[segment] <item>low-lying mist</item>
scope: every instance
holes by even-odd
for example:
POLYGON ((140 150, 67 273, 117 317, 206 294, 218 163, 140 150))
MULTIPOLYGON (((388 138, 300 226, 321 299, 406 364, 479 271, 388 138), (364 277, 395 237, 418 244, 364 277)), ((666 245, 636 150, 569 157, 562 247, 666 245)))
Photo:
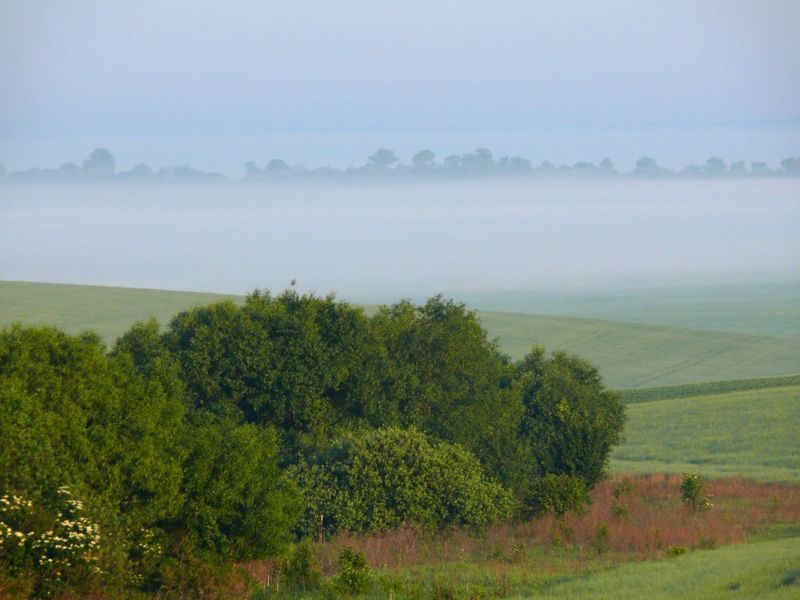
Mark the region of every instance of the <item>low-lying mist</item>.
POLYGON ((218 184, 214 185, 29 185, 0 187, 0 279, 45 281, 242 293, 255 288, 280 290, 296 279, 299 290, 333 291, 350 300, 391 300, 443 291, 450 294, 490 290, 611 288, 721 281, 783 279, 800 277, 800 181, 787 179, 756 181, 682 181, 562 183, 499 182, 335 186, 218 184))

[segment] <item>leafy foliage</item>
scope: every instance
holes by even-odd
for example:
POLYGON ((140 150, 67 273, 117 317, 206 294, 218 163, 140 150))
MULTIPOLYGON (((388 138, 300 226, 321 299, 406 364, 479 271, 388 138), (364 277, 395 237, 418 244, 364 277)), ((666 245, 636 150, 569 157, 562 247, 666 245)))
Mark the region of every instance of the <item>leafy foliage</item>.
POLYGON ((711 496, 707 490, 707 485, 701 476, 696 473, 684 474, 681 483, 681 496, 684 503, 694 512, 699 512, 707 510, 713 507, 711 500, 711 496))
POLYGON ((336 587, 346 594, 354 595, 364 593, 369 589, 370 581, 370 570, 363 553, 354 550, 350 548, 343 548, 337 560, 337 564, 339 568, 339 573, 336 580, 336 587))
POLYGON ((243 308, 228 301, 194 309, 178 315, 171 324, 165 340, 181 366, 190 401, 195 407, 219 414, 230 415, 261 425, 269 424, 278 428, 286 442, 287 458, 295 457, 298 451, 307 452, 324 448, 339 427, 360 421, 374 422, 381 407, 369 403, 379 397, 376 370, 371 364, 380 357, 367 320, 361 310, 327 297, 301 296, 292 290, 276 297, 256 292, 248 297, 243 308))
POLYGON ((454 525, 479 527, 510 516, 513 502, 510 493, 500 485, 487 479, 474 456, 457 445, 433 441, 415 429, 385 428, 347 437, 335 444, 330 451, 311 464, 302 463, 290 472, 301 488, 305 502, 305 513, 301 527, 303 534, 315 536, 321 526, 329 535, 341 529, 353 531, 371 531, 391 529, 410 523, 433 529, 454 525))
MULTIPOLYGON (((538 348, 516 365, 498 351, 475 316, 461 304, 436 296, 420 307, 404 301, 381 309, 372 317, 347 303, 289 291, 276 296, 256 291, 240 306, 226 301, 178 314, 164 333, 154 320, 133 325, 108 352, 94 333, 71 336, 52 328, 14 326, 0 331, 0 495, 38 507, 24 519, 1 511, 0 579, 22 572, 19 588, 36 594, 45 559, 75 591, 78 579, 123 589, 189 596, 213 595, 238 578, 225 564, 282 554, 296 534, 314 538, 342 531, 380 531, 411 524, 431 530, 460 525, 475 530, 512 516, 578 510, 602 475, 611 447, 621 439, 623 408, 615 394, 606 391, 594 366, 559 352, 549 358, 538 348), (86 503, 64 511, 64 485, 86 503)), ((293 545, 280 566, 290 588, 315 588, 319 572, 309 545, 293 545)), ((364 557, 350 551, 340 557, 339 593, 360 593, 369 583, 364 557)))
POLYGON ((263 556, 275 555, 283 549, 290 540, 290 531, 299 513, 294 486, 284 478, 278 466, 278 446, 275 432, 249 424, 238 424, 227 421, 217 422, 210 418, 200 416, 194 425, 185 468, 185 484, 186 502, 179 521, 179 529, 187 533, 189 538, 198 549, 227 559, 242 560, 263 556))
POLYGON ((534 480, 527 491, 527 503, 523 508, 523 514, 530 515, 540 515, 546 512, 552 512, 558 516, 562 516, 569 512, 580 512, 590 500, 589 491, 584 481, 580 478, 572 475, 548 473, 542 477, 534 480))
POLYGON ((624 419, 624 408, 618 395, 604 388, 597 369, 579 358, 559 352, 546 359, 543 349, 535 348, 518 366, 514 383, 521 394, 525 409, 521 424, 521 434, 531 452, 531 459, 539 474, 563 474, 579 477, 590 489, 598 482, 603 474, 612 447, 621 442, 624 419))
POLYGON ((6 565, 6 569, 13 577, 30 579, 32 586, 32 593, 37 596, 50 596, 70 585, 89 585, 101 572, 99 565, 101 539, 100 526, 87 517, 83 502, 72 497, 68 488, 64 487, 58 490, 56 500, 50 509, 23 497, 14 495, 0 497, 0 561, 6 565))
POLYGON ((405 301, 380 309, 373 319, 373 326, 385 346, 388 359, 387 369, 382 378, 389 397, 387 403, 393 410, 383 423, 414 427, 428 434, 463 446, 478 456, 487 471, 508 483, 516 474, 513 465, 519 454, 516 443, 517 427, 523 408, 518 395, 513 394, 509 386, 512 368, 507 359, 488 338, 475 313, 466 310, 462 304, 436 296, 420 307, 405 301))

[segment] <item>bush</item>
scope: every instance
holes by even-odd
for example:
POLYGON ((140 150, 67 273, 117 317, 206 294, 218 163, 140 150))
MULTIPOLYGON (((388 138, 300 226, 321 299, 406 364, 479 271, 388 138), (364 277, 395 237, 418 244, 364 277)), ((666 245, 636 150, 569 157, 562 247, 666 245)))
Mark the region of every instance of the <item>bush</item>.
POLYGON ((460 446, 430 440, 423 434, 413 429, 385 428, 343 438, 313 464, 302 463, 289 471, 303 492, 305 511, 301 526, 301 534, 317 537, 321 515, 325 532, 330 534, 340 529, 355 531, 375 531, 393 529, 408 523, 434 530, 455 524, 478 528, 510 516, 513 502, 511 494, 500 485, 486 478, 476 458, 460 446))
POLYGON ((597 525, 593 542, 593 547, 598 554, 603 554, 607 552, 609 547, 609 543, 610 533, 608 525, 603 523, 597 525))
POLYGON ((340 553, 337 562, 339 573, 336 579, 336 587, 341 591, 347 594, 354 595, 360 594, 366 592, 370 586, 370 570, 363 553, 354 550, 346 546, 340 553))
POLYGON ((527 502, 523 511, 523 515, 538 515, 548 512, 553 512, 558 516, 562 516, 569 512, 581 512, 591 500, 587 487, 583 480, 579 477, 562 474, 548 474, 532 482, 527 494, 527 502))
POLYGON ((632 494, 635 490, 635 485, 629 478, 625 478, 615 484, 613 488, 613 494, 616 499, 618 499, 625 495, 632 494))
POLYGON ((629 507, 626 503, 620 502, 615 502, 612 506, 612 514, 615 518, 619 520, 623 520, 627 519, 630 515, 630 511, 629 507))
POLYGON ((51 509, 18 495, 5 495, 0 498, 0 561, 9 575, 31 582, 32 593, 36 596, 50 596, 70 585, 80 585, 85 588, 97 581, 100 574, 101 533, 99 525, 88 517, 81 501, 74 498, 67 487, 58 490, 56 499, 51 509))
POLYGON ((713 507, 711 500, 711 496, 707 491, 706 482, 695 472, 690 474, 684 474, 681 485, 681 494, 683 502, 694 512, 698 512, 705 511, 713 507))
POLYGON ((309 540, 305 540, 292 546, 285 557, 280 563, 280 571, 287 585, 305 591, 318 587, 322 576, 313 547, 309 540))
POLYGON ((688 553, 686 546, 679 545, 677 546, 669 546, 666 551, 666 557, 676 557, 688 553))

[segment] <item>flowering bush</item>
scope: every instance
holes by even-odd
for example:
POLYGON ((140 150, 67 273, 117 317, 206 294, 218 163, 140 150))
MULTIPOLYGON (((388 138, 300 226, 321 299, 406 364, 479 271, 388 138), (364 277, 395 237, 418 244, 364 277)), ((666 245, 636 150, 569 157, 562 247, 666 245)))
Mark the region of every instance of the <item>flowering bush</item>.
POLYGON ((61 487, 56 494, 55 510, 48 510, 21 496, 7 495, 0 497, 0 561, 10 573, 33 578, 36 595, 50 596, 63 584, 74 582, 87 582, 101 570, 97 566, 101 536, 99 525, 84 515, 84 504, 73 497, 68 487, 61 487))

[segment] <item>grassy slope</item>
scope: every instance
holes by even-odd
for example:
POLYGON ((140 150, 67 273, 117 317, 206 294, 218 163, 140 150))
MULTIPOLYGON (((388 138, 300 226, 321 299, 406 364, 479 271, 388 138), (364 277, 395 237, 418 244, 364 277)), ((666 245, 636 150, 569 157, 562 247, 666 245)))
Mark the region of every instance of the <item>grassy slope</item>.
MULTIPOLYGON (((480 316, 492 337, 497 337, 503 349, 514 358, 520 358, 535 344, 544 345, 547 350, 564 349, 582 356, 598 365, 608 385, 617 388, 630 388, 792 374, 800 371, 800 338, 776 337, 683 329, 588 319, 522 314, 481 312, 480 316)), ((0 282, 0 326, 16 321, 55 324, 71 332, 93 329, 110 343, 134 322, 154 316, 163 323, 188 306, 206 303, 232 296, 186 292, 11 282, 0 282)))
POLYGON ((712 551, 697 551, 672 559, 627 564, 620 567, 574 578, 555 585, 548 585, 514 597, 624 599, 647 598, 651 600, 662 598, 705 599, 724 598, 752 598, 787 599, 800 597, 800 537, 736 545, 712 551))
POLYGON ((800 282, 790 283, 777 283, 693 286, 665 289, 644 289, 629 293, 617 292, 575 292, 567 294, 540 292, 502 292, 466 295, 463 299, 471 305, 490 311, 560 315, 643 323, 670 326, 773 336, 800 336, 800 282))
POLYGON ((695 471, 707 476, 738 475, 763 480, 800 480, 800 386, 791 386, 649 402, 627 406, 626 442, 612 454, 611 469, 615 472, 684 472, 695 471))
POLYGON ((524 354, 533 342, 544 345, 548 350, 566 349, 587 359, 596 364, 608 385, 617 388, 631 388, 793 374, 800 370, 800 339, 697 330, 577 318, 505 313, 479 313, 491 336, 498 337, 502 348, 516 359, 524 354))
POLYGON ((135 322, 152 316, 165 323, 179 312, 191 306, 200 305, 235 297, 215 294, 126 288, 0 281, 0 326, 17 321, 28 323, 56 325, 73 334, 89 329, 98 333, 109 345, 135 322))

